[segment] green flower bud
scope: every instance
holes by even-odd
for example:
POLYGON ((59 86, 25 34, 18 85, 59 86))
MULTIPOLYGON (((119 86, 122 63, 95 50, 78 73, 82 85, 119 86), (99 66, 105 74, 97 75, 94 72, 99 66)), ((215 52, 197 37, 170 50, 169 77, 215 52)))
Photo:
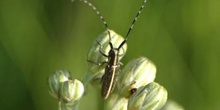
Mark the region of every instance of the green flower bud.
MULTIPOLYGON (((88 75, 89 73, 87 80, 91 81, 89 80, 93 79, 91 80, 101 79, 101 78, 104 73, 105 67, 107 63, 106 62, 108 61, 108 57, 102 55, 104 54, 108 56, 108 52, 109 52, 111 48, 110 49, 109 40, 110 42, 108 31, 105 31, 104 33, 98 36, 98 37, 93 44, 89 50, 87 57, 89 69, 88 70, 88 75)), ((124 38, 116 33, 112 30, 109 30, 111 37, 111 43, 112 43, 114 48, 118 48, 121 43, 123 42, 124 38)), ((123 57, 126 52, 127 47, 127 43, 126 45, 125 43, 119 51, 119 60, 123 57)))
POLYGON ((84 87, 82 83, 80 83, 82 82, 76 79, 73 80, 70 80, 66 81, 61 84, 61 99, 65 102, 67 103, 72 102, 78 101, 82 96, 84 92, 84 87))
POLYGON ((48 82, 49 92, 51 95, 52 96, 57 99, 59 99, 60 93, 60 87, 63 82, 68 81, 71 77, 70 73, 67 71, 63 70, 59 70, 55 72, 48 77, 48 82))
POLYGON ((128 63, 119 75, 119 79, 117 85, 120 95, 121 95, 128 98, 132 95, 133 91, 135 92, 135 89, 138 89, 139 87, 147 85, 149 83, 154 81, 156 74, 156 68, 154 64, 148 59, 144 57, 140 57, 128 63))
POLYGON ((104 105, 105 109, 106 110, 127 110, 128 99, 127 99, 123 97, 121 97, 117 94, 111 94, 109 98, 105 101, 105 107, 104 105))
POLYGON ((164 106, 167 100, 167 92, 165 88, 161 86, 158 83, 152 82, 147 85, 139 88, 130 98, 128 102, 128 110, 158 110, 164 106))
POLYGON ((184 108, 176 102, 172 100, 168 100, 161 110, 184 110, 184 108))

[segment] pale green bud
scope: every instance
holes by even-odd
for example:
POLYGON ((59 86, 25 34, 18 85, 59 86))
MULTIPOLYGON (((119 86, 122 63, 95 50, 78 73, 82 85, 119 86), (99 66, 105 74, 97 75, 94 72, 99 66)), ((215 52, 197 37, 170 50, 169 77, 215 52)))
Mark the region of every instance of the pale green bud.
MULTIPOLYGON (((91 79, 93 80, 100 79, 104 73, 105 71, 105 67, 107 63, 106 62, 108 61, 108 57, 103 56, 100 52, 101 51, 103 53, 108 56, 109 52, 111 48, 110 49, 109 40, 110 42, 108 31, 105 31, 103 34, 99 35, 97 39, 95 40, 93 44, 89 50, 87 57, 89 69, 88 70, 89 78, 86 79, 90 81, 91 79), (102 64, 103 65, 98 65, 98 64, 102 64)), ((112 30, 109 30, 111 37, 111 43, 112 43, 114 48, 118 48, 121 43, 123 42, 124 38, 116 33, 112 30)), ((125 43, 119 51, 119 60, 123 57, 126 52, 127 48, 127 44, 125 43)), ((100 80, 99 81, 100 83, 100 80)))
POLYGON ((184 110, 184 109, 181 105, 176 102, 172 100, 168 100, 161 110, 184 110))
POLYGON ((127 110, 128 99, 127 99, 123 97, 121 97, 117 94, 111 94, 109 98, 105 101, 105 106, 104 104, 105 109, 103 110, 127 110))
POLYGON ((82 96, 84 92, 84 87, 82 83, 80 83, 82 82, 76 79, 72 79, 74 80, 69 80, 62 83, 61 86, 61 98, 64 102, 69 103, 69 102, 78 101, 82 96))
POLYGON ((139 88, 130 98, 128 102, 128 110, 158 110, 164 106, 167 100, 167 93, 166 89, 157 83, 153 82, 152 82, 147 85, 139 88))
POLYGON ((52 96, 57 99, 59 99, 60 93, 60 87, 63 82, 68 81, 71 77, 70 73, 68 71, 62 70, 58 70, 56 71, 48 77, 48 82, 49 92, 51 95, 52 96))
POLYGON ((128 98, 132 95, 132 90, 138 89, 139 87, 144 86, 151 82, 153 82, 156 76, 156 68, 154 64, 148 59, 144 57, 141 57, 136 59, 132 61, 131 61, 127 64, 119 75, 119 79, 117 85, 120 95, 121 95, 128 98))

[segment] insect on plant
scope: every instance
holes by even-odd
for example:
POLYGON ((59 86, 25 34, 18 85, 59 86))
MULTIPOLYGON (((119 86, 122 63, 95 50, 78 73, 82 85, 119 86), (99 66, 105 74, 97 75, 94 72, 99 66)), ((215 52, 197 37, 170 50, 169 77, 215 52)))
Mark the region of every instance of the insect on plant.
POLYGON ((134 26, 134 25, 137 20, 137 19, 145 5, 147 1, 148 0, 144 0, 133 21, 128 31, 124 40, 120 43, 118 47, 114 47, 114 45, 111 40, 111 33, 106 21, 105 20, 104 18, 97 9, 94 5, 86 0, 78 0, 86 4, 93 9, 100 18, 102 21, 108 33, 109 38, 109 42, 108 43, 110 47, 108 54, 105 54, 102 50, 102 45, 97 40, 97 42, 99 46, 99 51, 101 55, 107 58, 107 61, 97 62, 92 61, 88 60, 87 61, 94 64, 99 65, 107 64, 105 68, 105 71, 103 76, 102 77, 101 81, 102 83, 101 92, 103 99, 107 99, 110 94, 113 90, 115 86, 117 79, 117 75, 119 71, 121 65, 120 61, 119 56, 123 56, 125 54, 123 53, 122 55, 120 54, 119 53, 120 50, 127 41, 128 39, 128 37, 131 31, 134 26))

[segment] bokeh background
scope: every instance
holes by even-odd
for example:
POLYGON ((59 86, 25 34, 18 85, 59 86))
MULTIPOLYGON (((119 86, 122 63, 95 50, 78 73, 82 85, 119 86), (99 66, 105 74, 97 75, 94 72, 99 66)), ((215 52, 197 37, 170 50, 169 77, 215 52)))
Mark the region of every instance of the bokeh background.
MULTIPOLYGON (((86 60, 86 55, 89 48, 95 38, 105 30, 102 23, 99 18, 90 7, 78 1, 73 3, 69 0, 0 0, 0 96, 0 100, 1 110, 57 110, 57 101, 50 96, 47 89, 47 76, 56 70, 61 69, 69 70, 75 78, 82 79, 85 75, 87 67, 86 60)), ((165 87, 169 93, 169 99, 174 100, 181 105, 187 110, 216 110, 220 109, 220 31, 220 0, 149 0, 130 35, 128 42, 128 50, 122 61, 125 65, 128 61, 141 56, 145 56, 154 62, 157 67, 157 74, 156 81, 165 87)), ((105 18, 110 28, 123 36, 125 36, 128 29, 133 19, 143 0, 88 0, 96 6, 105 18)), ((101 110, 102 102, 100 99, 100 91, 97 91, 94 87, 90 86, 86 96, 82 100, 80 110, 101 110)))

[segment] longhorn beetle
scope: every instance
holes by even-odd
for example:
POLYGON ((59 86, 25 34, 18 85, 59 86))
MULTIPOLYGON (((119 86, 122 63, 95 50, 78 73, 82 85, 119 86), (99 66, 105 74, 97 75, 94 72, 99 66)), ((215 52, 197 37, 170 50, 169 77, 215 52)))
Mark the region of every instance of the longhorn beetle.
MULTIPOLYGON (((102 85, 101 93, 103 98, 106 99, 107 99, 110 94, 113 90, 117 79, 117 75, 119 71, 120 65, 121 65, 119 61, 119 51, 127 41, 128 39, 128 37, 131 31, 134 26, 134 25, 137 20, 137 19, 145 5, 147 1, 148 0, 144 0, 130 27, 123 42, 117 47, 113 47, 113 43, 111 41, 111 35, 110 30, 107 24, 107 23, 104 18, 97 9, 94 5, 86 0, 78 0, 86 4, 92 8, 100 18, 102 21, 108 33, 109 38, 109 42, 110 50, 107 55, 101 51, 102 47, 102 45, 98 42, 97 42, 99 45, 99 52, 105 57, 107 57, 108 61, 99 62, 95 62, 87 60, 88 62, 93 63, 99 65, 103 65, 105 62, 107 65, 105 68, 105 72, 101 79, 102 85)), ((71 0, 73 1, 75 0, 71 0)))

